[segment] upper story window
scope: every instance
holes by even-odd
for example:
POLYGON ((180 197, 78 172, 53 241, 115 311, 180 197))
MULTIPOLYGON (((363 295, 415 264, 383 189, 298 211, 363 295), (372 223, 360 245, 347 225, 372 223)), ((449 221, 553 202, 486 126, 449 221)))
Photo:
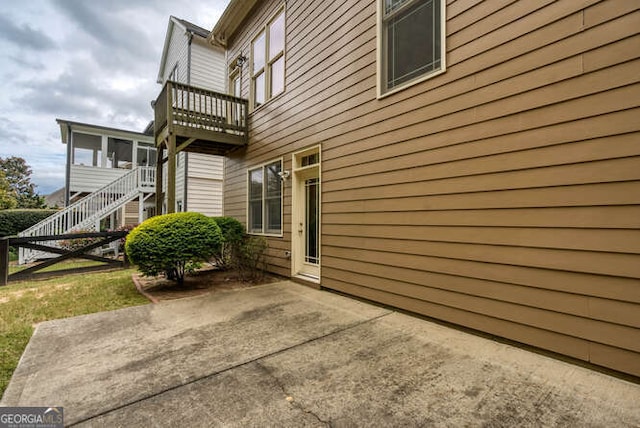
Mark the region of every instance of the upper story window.
POLYGON ((237 97, 241 97, 242 83, 242 69, 248 59, 241 54, 234 58, 231 62, 228 67, 228 93, 233 96, 237 97))
POLYGON ((251 102, 252 108, 256 108, 275 96, 284 91, 285 71, 284 55, 285 43, 285 13, 282 9, 266 26, 252 42, 251 67, 251 102))
POLYGON ((445 44, 444 11, 444 0, 379 0, 382 1, 379 16, 379 28, 381 40, 379 55, 379 95, 383 95, 408 86, 445 71, 445 59, 444 48, 445 44))
POLYGON ((282 235, 282 181, 279 174, 282 170, 282 161, 278 160, 256 168, 252 169, 248 171, 248 184, 249 188, 248 209, 248 223, 247 228, 250 234, 269 234, 282 235))

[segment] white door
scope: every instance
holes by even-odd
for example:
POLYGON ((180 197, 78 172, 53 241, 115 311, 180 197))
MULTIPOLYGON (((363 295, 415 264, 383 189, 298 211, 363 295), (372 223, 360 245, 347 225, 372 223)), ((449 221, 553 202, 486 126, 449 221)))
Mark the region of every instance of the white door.
POLYGON ((311 151, 305 151, 294 155, 293 191, 292 224, 292 267, 294 276, 298 276, 311 280, 320 282, 320 202, 320 173, 319 152, 316 148, 311 151))

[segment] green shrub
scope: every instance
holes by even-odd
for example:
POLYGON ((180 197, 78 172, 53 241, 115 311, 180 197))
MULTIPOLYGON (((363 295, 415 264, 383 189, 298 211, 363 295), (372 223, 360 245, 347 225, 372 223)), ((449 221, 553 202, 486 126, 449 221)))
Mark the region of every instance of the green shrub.
POLYGON ((14 209, 10 210, 0 210, 0 237, 9 236, 14 236, 57 212, 59 210, 49 209, 14 209))
POLYGON ((202 262, 206 261, 221 251, 222 235, 216 221, 199 213, 184 212, 157 216, 147 220, 135 228, 128 234, 125 245, 125 251, 131 263, 135 264, 144 275, 154 276, 164 272, 168 279, 177 281, 179 285, 183 285, 185 274, 192 272, 199 267, 202 262))
POLYGON ((19 256, 16 248, 12 247, 10 247, 9 250, 9 261, 17 261, 19 258, 19 256))
POLYGON ((218 268, 222 270, 227 270, 234 266, 234 260, 237 256, 240 247, 243 241, 245 230, 243 224, 236 219, 231 217, 214 217, 214 219, 220 228, 223 237, 223 241, 220 253, 214 256, 214 260, 218 268))
POLYGON ((249 235, 244 237, 239 249, 235 262, 239 275, 242 281, 259 281, 263 279, 266 268, 266 252, 268 245, 266 238, 262 236, 253 236, 249 235))

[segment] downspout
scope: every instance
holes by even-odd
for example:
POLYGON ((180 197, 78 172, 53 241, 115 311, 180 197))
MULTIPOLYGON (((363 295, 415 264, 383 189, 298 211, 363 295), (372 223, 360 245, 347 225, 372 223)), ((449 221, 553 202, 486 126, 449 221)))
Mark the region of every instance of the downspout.
POLYGON ((187 80, 186 84, 190 86, 191 70, 191 57, 193 33, 189 32, 188 35, 188 48, 187 69, 187 80))
POLYGON ((71 126, 68 124, 66 124, 67 128, 67 159, 65 175, 65 207, 69 206, 70 202, 70 182, 72 155, 72 135, 71 126))
POLYGON ((183 210, 184 212, 188 211, 188 187, 187 189, 188 183, 188 153, 184 151, 184 175, 183 196, 183 210))

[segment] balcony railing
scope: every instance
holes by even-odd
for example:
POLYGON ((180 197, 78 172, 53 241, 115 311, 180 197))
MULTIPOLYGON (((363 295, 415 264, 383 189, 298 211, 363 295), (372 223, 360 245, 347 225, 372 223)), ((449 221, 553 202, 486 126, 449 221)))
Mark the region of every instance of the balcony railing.
POLYGON ((248 125, 247 121, 248 105, 247 100, 224 94, 171 81, 167 81, 157 99, 155 103, 155 135, 156 139, 165 132, 173 132, 177 135, 227 145, 241 145, 246 144, 248 137, 248 125))

